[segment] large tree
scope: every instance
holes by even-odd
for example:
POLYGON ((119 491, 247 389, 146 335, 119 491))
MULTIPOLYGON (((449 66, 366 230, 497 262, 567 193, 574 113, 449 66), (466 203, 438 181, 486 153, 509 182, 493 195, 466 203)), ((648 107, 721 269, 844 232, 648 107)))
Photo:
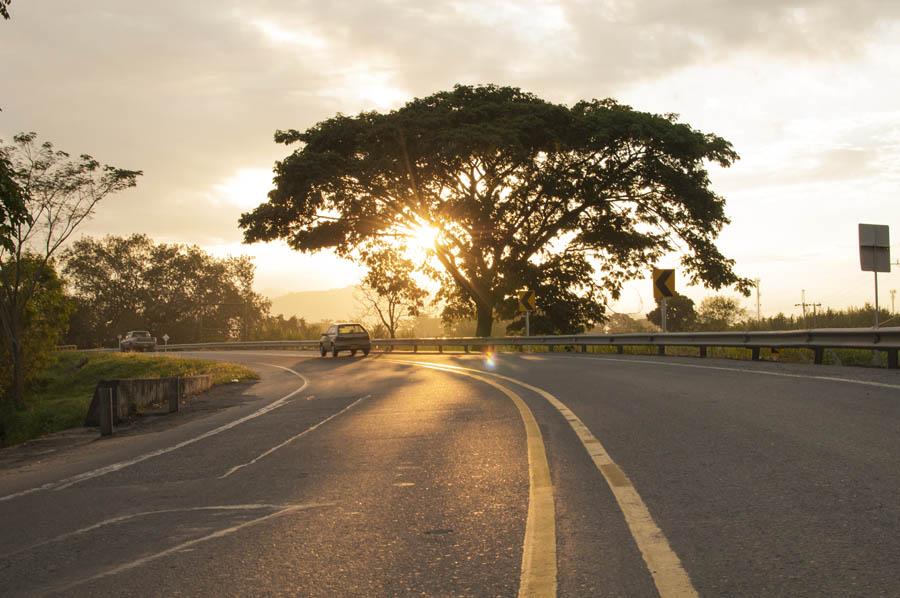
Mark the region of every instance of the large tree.
POLYGON ((561 253, 581 253, 588 265, 576 287, 589 287, 598 267, 602 274, 602 287, 608 297, 617 298, 623 282, 642 273, 667 251, 681 251, 688 279, 716 288, 735 284, 747 286, 713 243, 726 220, 724 199, 710 190, 706 163, 729 166, 738 156, 726 140, 679 123, 674 115, 647 114, 609 100, 581 101, 570 107, 551 103, 513 87, 457 86, 452 90, 417 99, 390 113, 367 112, 354 117, 339 115, 305 130, 277 131, 276 142, 300 146, 275 166, 275 185, 266 202, 240 218, 246 242, 284 239, 295 249, 311 252, 331 248, 341 255, 355 257, 429 227, 437 231, 433 251, 451 315, 477 317, 477 335, 488 335, 497 310, 522 286, 525 272, 548 263, 561 253))
POLYGON ((12 362, 10 394, 18 408, 23 408, 27 362, 26 325, 30 306, 49 280, 46 273, 58 252, 82 223, 92 216, 98 203, 109 195, 134 186, 141 172, 106 166, 85 153, 74 159, 68 153, 58 150, 49 142, 38 143, 36 133, 24 133, 14 136, 12 145, 4 145, 0 139, 0 159, 8 163, 12 179, 23 197, 27 217, 11 224, 10 244, 0 244, 0 268, 5 272, 0 284, 0 337, 12 362))

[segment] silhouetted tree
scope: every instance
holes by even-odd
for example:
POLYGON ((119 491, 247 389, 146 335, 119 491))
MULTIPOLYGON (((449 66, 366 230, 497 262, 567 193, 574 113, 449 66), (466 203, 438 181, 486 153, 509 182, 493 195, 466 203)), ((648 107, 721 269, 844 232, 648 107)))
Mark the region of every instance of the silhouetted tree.
POLYGON ((121 169, 103 165, 89 155, 72 158, 66 152, 55 150, 51 142, 37 143, 35 133, 22 133, 14 137, 12 146, 0 144, 0 156, 9 164, 11 175, 22 195, 28 215, 26 219, 12 223, 11 247, 0 246, 0 267, 5 272, 0 289, 0 333, 12 363, 11 383, 9 392, 18 408, 24 408, 24 386, 26 378, 27 346, 24 341, 26 316, 30 305, 48 279, 46 273, 58 251, 80 225, 93 214, 97 203, 109 195, 133 186, 141 172, 121 169))
POLYGON ((0 15, 5 19, 10 19, 10 15, 8 11, 8 7, 11 3, 11 0, 0 0, 0 15))
MULTIPOLYGON (((477 317, 477 335, 489 335, 497 307, 514 294, 531 264, 541 266, 559 253, 580 253, 595 259, 603 271, 603 290, 616 299, 624 281, 636 276, 680 242, 683 266, 690 279, 716 288, 736 284, 744 292, 750 284, 733 273, 733 262, 722 255, 713 242, 726 222, 724 199, 710 190, 705 164, 710 161, 728 167, 738 156, 727 141, 677 122, 676 116, 642 113, 610 100, 581 101, 571 107, 553 104, 513 87, 463 86, 415 100, 388 114, 370 112, 351 117, 339 115, 305 130, 277 131, 276 142, 301 146, 275 166, 275 186, 266 202, 240 218, 246 242, 284 239, 295 249, 310 252, 332 247, 339 255, 358 256, 375 246, 392 244, 427 225, 438 230, 433 253, 439 263, 443 297, 451 297, 447 317, 477 317)), ((590 265, 578 287, 587 287, 594 272, 590 265)))
POLYGON ((15 250, 15 238, 18 226, 29 222, 29 216, 24 195, 14 175, 13 168, 9 160, 0 151, 0 248, 10 253, 15 250))
MULTIPOLYGON (((667 299, 667 330, 671 332, 679 332, 692 330, 696 322, 697 315, 695 309, 693 300, 686 296, 677 293, 676 295, 667 299)), ((657 306, 650 312, 646 314, 647 319, 657 326, 661 326, 661 302, 657 301, 657 306)))

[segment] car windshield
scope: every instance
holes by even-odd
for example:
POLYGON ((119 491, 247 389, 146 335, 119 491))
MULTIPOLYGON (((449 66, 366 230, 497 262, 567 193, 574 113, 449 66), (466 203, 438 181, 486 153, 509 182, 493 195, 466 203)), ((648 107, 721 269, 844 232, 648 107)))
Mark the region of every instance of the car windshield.
POLYGON ((149 337, 150 333, 146 331, 136 331, 132 333, 133 338, 134 337, 149 337))
POLYGON ((338 326, 338 334, 342 335, 349 334, 364 334, 367 332, 360 325, 356 324, 349 325, 344 325, 338 326))

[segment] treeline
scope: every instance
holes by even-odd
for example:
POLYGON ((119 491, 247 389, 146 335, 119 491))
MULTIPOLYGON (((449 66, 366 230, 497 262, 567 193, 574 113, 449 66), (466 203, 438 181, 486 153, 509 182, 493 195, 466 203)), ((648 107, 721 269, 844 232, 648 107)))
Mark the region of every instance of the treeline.
MULTIPOLYGON (((697 308, 692 299, 682 295, 677 295, 667 300, 667 330, 671 332, 744 330, 753 331, 771 331, 819 328, 864 328, 874 326, 874 307, 868 304, 861 307, 850 307, 843 309, 808 310, 806 314, 801 316, 787 315, 783 313, 758 319, 749 314, 737 298, 726 296, 706 297, 697 308)), ((660 305, 646 315, 646 320, 635 320, 624 314, 617 314, 608 323, 606 329, 612 332, 646 331, 649 324, 651 330, 658 330, 661 324, 660 305)), ((899 317, 882 308, 879 312, 879 325, 900 325, 899 317)))
POLYGON ((166 333, 173 343, 250 339, 268 315, 269 301, 252 290, 255 266, 247 256, 216 258, 196 246, 156 243, 147 236, 138 234, 127 237, 81 238, 61 255, 62 275, 75 307, 65 342, 83 347, 115 346, 118 335, 133 329, 145 329, 159 337, 166 333))

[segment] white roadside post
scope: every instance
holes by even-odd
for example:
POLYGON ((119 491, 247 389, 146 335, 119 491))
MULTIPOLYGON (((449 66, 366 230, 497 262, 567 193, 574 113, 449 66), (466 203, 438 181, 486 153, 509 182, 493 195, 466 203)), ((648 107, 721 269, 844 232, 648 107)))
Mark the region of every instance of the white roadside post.
POLYGON ((164 352, 167 352, 167 345, 169 338, 170 338, 168 334, 164 334, 162 337, 164 341, 164 352))

